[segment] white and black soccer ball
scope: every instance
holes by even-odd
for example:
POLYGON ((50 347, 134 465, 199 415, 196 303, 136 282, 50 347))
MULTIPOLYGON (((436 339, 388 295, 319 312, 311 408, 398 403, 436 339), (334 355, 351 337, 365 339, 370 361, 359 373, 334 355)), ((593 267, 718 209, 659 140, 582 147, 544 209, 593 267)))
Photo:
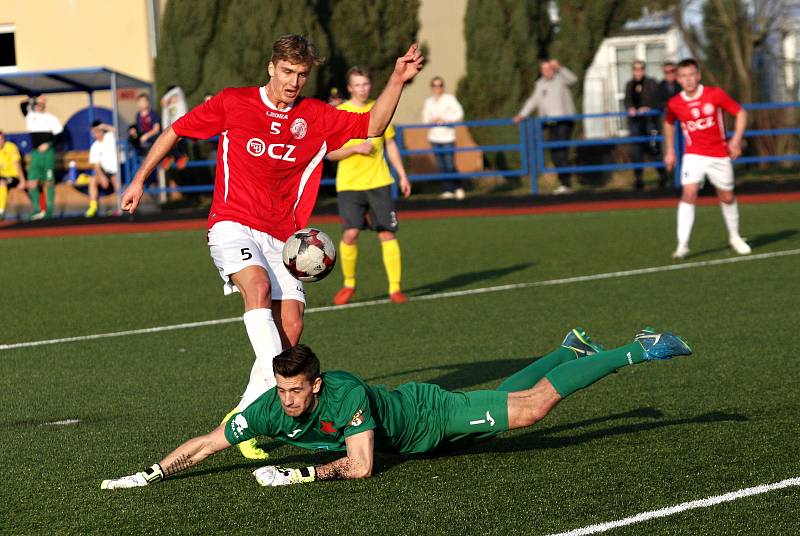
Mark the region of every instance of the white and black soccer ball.
POLYGON ((327 234, 316 228, 307 228, 296 231, 285 243, 282 254, 283 263, 291 274, 297 279, 303 282, 313 282, 321 280, 329 274, 334 268, 336 259, 336 250, 333 241, 327 234))

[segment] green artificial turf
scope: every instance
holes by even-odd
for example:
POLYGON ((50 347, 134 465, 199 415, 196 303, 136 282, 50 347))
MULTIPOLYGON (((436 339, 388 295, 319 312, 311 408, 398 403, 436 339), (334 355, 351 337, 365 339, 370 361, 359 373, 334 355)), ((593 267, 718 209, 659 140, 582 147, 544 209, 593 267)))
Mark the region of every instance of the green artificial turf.
MULTIPOLYGON (((800 475, 796 451, 800 407, 795 336, 799 315, 800 255, 573 282, 565 278, 681 264, 669 259, 674 245, 674 210, 651 209, 614 212, 403 221, 399 236, 403 255, 403 286, 409 296, 436 298, 337 310, 325 309, 342 282, 339 270, 322 282, 307 285, 308 309, 303 340, 314 348, 326 369, 347 369, 374 383, 435 382, 449 389, 493 388, 504 378, 555 347, 570 327, 582 326, 607 347, 624 344, 646 323, 682 334, 696 349, 692 357, 628 367, 564 401, 537 427, 512 432, 453 456, 417 457, 379 456, 371 479, 261 489, 249 472, 265 462, 247 461, 232 448, 163 484, 134 490, 100 491, 100 480, 141 471, 186 439, 211 430, 234 405, 247 382, 253 355, 241 322, 0 351, 0 448, 3 480, 0 489, 0 534, 211 534, 545 534, 578 528, 800 475), (532 282, 553 284, 462 295, 440 294, 532 282), (61 427, 44 423, 78 418, 80 423, 61 427)), ((0 240, 0 270, 4 275, 0 345, 236 317, 242 313, 239 296, 225 297, 201 231, 0 240)), ((778 534, 796 531, 800 490, 795 487, 617 529, 612 534, 778 534)), ((793 203, 741 205, 742 230, 757 254, 800 249, 800 205, 793 203)), ((718 207, 699 207, 688 263, 731 258, 718 207)), ((364 233, 360 247, 357 301, 386 298, 386 285, 376 236, 364 233)), ((272 462, 296 467, 331 459, 264 439, 272 462)), ((335 226, 322 227, 338 238, 335 226)))

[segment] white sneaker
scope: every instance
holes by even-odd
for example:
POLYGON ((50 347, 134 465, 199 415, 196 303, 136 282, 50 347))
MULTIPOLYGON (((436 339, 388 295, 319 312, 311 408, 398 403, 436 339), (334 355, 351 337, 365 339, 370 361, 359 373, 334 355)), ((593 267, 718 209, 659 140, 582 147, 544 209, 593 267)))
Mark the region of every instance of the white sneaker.
POLYGON ((442 199, 454 199, 456 196, 454 192, 449 191, 445 191, 440 194, 439 198, 442 199))
POLYGON ((455 199, 459 200, 463 200, 465 197, 465 191, 461 188, 457 188, 454 193, 455 197, 455 199))
POLYGON ((673 259, 680 260, 684 259, 689 253, 689 249, 687 245, 683 244, 678 244, 677 249, 673 252, 672 257, 673 259))
POLYGON ((557 187, 553 192, 554 195, 559 195, 568 194, 572 193, 571 189, 568 187, 562 184, 557 187))
POLYGON ((41 220, 45 218, 46 214, 47 213, 43 210, 31 215, 30 220, 33 221, 41 220))
POLYGON ((751 248, 740 235, 730 236, 729 243, 730 245, 737 254, 742 255, 747 255, 751 253, 751 248))

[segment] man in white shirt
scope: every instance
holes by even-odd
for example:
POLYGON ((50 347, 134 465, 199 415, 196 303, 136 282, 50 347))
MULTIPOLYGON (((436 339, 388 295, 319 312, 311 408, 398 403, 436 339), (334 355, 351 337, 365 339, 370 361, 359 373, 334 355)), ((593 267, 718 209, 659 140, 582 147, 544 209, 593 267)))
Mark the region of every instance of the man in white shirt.
MULTIPOLYGON (((455 129, 444 124, 462 121, 464 116, 463 108, 453 94, 444 93, 444 81, 441 77, 437 76, 431 80, 432 95, 427 98, 424 103, 422 118, 424 123, 440 125, 429 129, 428 139, 435 152, 434 154, 440 173, 456 173, 453 148, 455 147, 456 135, 455 129)), ((447 199, 464 199, 465 195, 460 180, 448 179, 443 182, 443 192, 441 197, 447 199)))
POLYGON ((33 147, 28 175, 28 187, 33 206, 31 216, 32 221, 52 216, 55 198, 55 170, 56 158, 54 146, 56 139, 63 131, 63 126, 56 116, 46 111, 46 98, 41 95, 22 102, 20 108, 26 119, 26 129, 30 133, 33 147), (45 182, 46 192, 46 206, 45 210, 39 210, 39 181, 45 182))
POLYGON ((108 188, 111 183, 116 191, 120 191, 121 187, 118 170, 118 157, 116 141, 112 126, 96 120, 92 125, 92 134, 95 139, 90 148, 89 161, 94 167, 94 174, 90 176, 89 189, 90 204, 88 209, 85 213, 85 217, 90 218, 95 217, 97 213, 99 192, 98 185, 104 189, 108 188))

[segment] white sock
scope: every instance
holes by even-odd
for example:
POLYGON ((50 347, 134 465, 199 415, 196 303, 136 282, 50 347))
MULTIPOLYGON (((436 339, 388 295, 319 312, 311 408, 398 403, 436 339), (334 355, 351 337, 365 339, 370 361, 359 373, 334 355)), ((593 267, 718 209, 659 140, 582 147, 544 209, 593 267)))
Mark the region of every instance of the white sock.
POLYGON ((250 341, 256 355, 255 361, 251 370, 250 380, 238 406, 240 410, 244 409, 265 392, 276 385, 272 365, 272 359, 282 351, 282 343, 270 309, 262 308, 248 311, 244 313, 243 318, 250 341))
POLYGON ((681 201, 678 206, 677 217, 677 237, 679 245, 688 246, 695 217, 695 204, 687 203, 681 201))
POLYGON ((724 203, 720 203, 722 214, 730 237, 735 237, 739 236, 739 217, 738 204, 735 199, 732 203, 728 204, 724 203))

